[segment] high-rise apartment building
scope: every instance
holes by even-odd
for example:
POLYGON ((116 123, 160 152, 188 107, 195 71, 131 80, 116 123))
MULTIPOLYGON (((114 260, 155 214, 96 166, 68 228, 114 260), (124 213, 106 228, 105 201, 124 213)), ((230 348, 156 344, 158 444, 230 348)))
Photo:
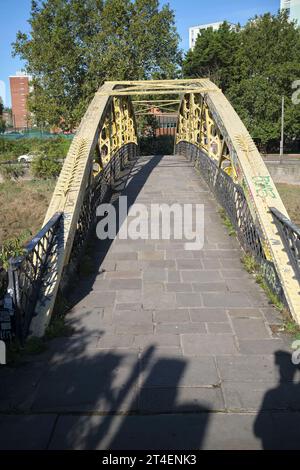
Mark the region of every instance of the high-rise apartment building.
POLYGON ((215 23, 204 24, 196 26, 189 28, 189 45, 190 49, 194 49, 198 35, 203 31, 209 28, 211 28, 214 30, 218 30, 223 23, 224 22, 213 22, 215 23))
POLYGON ((300 27, 300 0, 281 0, 280 9, 282 10, 286 10, 288 14, 291 21, 297 21, 298 26, 300 27))
POLYGON ((24 129, 29 127, 29 115, 27 107, 27 103, 28 97, 30 90, 30 77, 26 74, 22 72, 17 72, 15 76, 9 76, 10 84, 12 107, 12 114, 13 126, 17 129, 24 129))

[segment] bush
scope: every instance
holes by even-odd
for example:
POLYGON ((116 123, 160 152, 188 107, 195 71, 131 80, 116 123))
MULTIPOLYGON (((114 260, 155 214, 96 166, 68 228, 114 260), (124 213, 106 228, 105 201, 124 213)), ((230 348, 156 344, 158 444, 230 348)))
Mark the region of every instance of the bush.
POLYGON ((12 239, 10 239, 4 242, 0 250, 0 266, 3 266, 4 269, 7 270, 9 266, 9 259, 12 257, 16 257, 24 254, 24 244, 32 234, 28 231, 24 231, 20 236, 12 239))
POLYGON ((17 181, 20 177, 24 176, 25 172, 23 167, 20 165, 12 164, 8 164, 10 165, 1 165, 0 167, 0 171, 5 181, 13 180, 17 181))
POLYGON ((32 152, 45 153, 49 157, 57 159, 62 159, 66 156, 71 143, 71 141, 63 137, 52 138, 50 139, 32 138, 30 139, 24 138, 9 140, 0 137, 0 158, 2 161, 9 160, 16 160, 20 155, 25 154, 32 152))
POLYGON ((5 132, 6 128, 6 124, 2 117, 0 117, 0 134, 5 132))
POLYGON ((62 167, 61 163, 58 162, 54 159, 44 155, 41 155, 33 160, 31 166, 31 170, 34 177, 45 179, 58 177, 60 173, 62 167))
POLYGON ((168 135, 163 136, 154 137, 146 137, 144 136, 140 138, 140 153, 142 156, 149 155, 172 155, 174 152, 174 136, 168 135))

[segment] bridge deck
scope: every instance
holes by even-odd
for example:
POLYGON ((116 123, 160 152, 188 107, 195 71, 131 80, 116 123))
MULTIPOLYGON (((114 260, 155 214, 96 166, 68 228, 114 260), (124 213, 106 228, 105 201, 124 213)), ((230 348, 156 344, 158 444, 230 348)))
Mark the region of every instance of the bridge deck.
POLYGON ((294 384, 296 369, 292 364, 289 349, 291 339, 271 333, 274 325, 282 323, 279 315, 268 304, 266 297, 240 264, 241 252, 237 241, 229 236, 220 220, 217 203, 200 177, 183 157, 144 157, 138 160, 127 180, 123 194, 128 196, 130 203, 201 203, 205 205, 205 245, 202 251, 186 252, 182 241, 137 241, 116 239, 110 244, 95 239, 89 249, 89 263, 86 258, 82 264, 82 279, 74 287, 72 298, 74 306, 66 318, 73 331, 72 336, 51 341, 48 350, 17 369, 0 369, 1 390, 0 447, 59 448, 161 449, 224 448, 299 447, 299 413, 286 412, 291 408, 300 411, 299 385, 294 384), (26 411, 28 416, 4 416, 11 409, 26 411))

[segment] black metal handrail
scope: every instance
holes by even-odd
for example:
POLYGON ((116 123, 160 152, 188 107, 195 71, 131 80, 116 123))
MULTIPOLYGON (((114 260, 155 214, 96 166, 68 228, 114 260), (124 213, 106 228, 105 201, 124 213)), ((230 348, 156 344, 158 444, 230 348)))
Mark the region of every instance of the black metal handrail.
POLYGON ((53 269, 53 260, 56 256, 59 239, 59 231, 62 220, 62 212, 55 214, 36 236, 30 240, 28 244, 24 247, 24 253, 20 256, 10 259, 8 273, 9 282, 5 304, 7 310, 11 312, 13 330, 18 339, 22 343, 28 334, 32 318, 36 314, 35 309, 39 296, 44 276, 48 268, 51 260, 51 269, 53 269))
POLYGON ((236 231, 238 239, 245 251, 251 253, 261 266, 261 270, 266 282, 271 290, 285 303, 285 296, 274 264, 266 258, 262 245, 262 232, 260 227, 255 224, 242 187, 234 182, 230 176, 226 173, 202 150, 195 145, 184 141, 182 141, 176 145, 176 153, 181 154, 195 163, 195 166, 199 168, 204 179, 220 204, 225 210, 236 231))
MULTIPOLYGON (((37 303, 45 293, 46 281, 51 273, 55 274, 59 248, 62 243, 63 227, 63 212, 55 214, 41 230, 24 248, 22 255, 9 260, 8 279, 8 287, 4 302, 4 308, 0 313, 4 325, 10 324, 11 332, 6 337, 16 336, 22 344, 30 331, 30 325, 33 317, 37 315, 36 308, 37 303)), ((121 147, 112 157, 104 169, 86 189, 78 221, 68 268, 76 268, 83 252, 91 231, 96 222, 96 208, 108 198, 114 183, 118 178, 122 169, 126 166, 128 162, 137 156, 137 145, 132 142, 121 147)), ((64 284, 71 273, 72 269, 64 269, 64 284)))
POLYGON ((271 207, 270 210, 274 218, 275 223, 283 242, 291 263, 295 271, 297 278, 300 283, 300 228, 289 219, 281 213, 278 209, 271 207))
POLYGON ((70 260, 66 274, 71 276, 79 262, 81 257, 85 250, 86 242, 88 241, 91 231, 95 226, 97 221, 96 210, 98 206, 109 198, 111 190, 115 181, 117 181, 122 171, 127 164, 137 156, 137 144, 133 143, 127 143, 118 150, 114 154, 104 169, 94 179, 93 183, 87 188, 77 224, 77 228, 74 239, 70 260))

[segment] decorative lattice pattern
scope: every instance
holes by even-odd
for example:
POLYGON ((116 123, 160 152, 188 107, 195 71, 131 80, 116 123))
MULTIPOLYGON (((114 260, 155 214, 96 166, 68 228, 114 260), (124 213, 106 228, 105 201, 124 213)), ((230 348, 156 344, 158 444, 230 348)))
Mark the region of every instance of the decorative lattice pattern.
MULTIPOLYGON (((10 260, 10 267, 8 273, 9 281, 6 303, 11 304, 9 308, 3 311, 3 324, 7 321, 8 315, 11 319, 12 333, 22 344, 29 333, 32 319, 36 314, 35 308, 40 296, 46 291, 45 280, 55 277, 56 268, 59 250, 63 242, 63 213, 57 213, 25 248, 24 255, 10 260)), ((92 178, 92 182, 86 189, 78 221, 69 263, 73 268, 77 266, 91 232, 96 223, 96 208, 107 199, 114 183, 119 177, 122 170, 130 160, 136 157, 137 151, 137 144, 131 143, 125 145, 116 151, 103 170, 97 176, 92 178)))
POLYGON ((262 245, 262 239, 260 227, 254 221, 245 196, 242 187, 235 183, 230 176, 217 166, 214 160, 213 160, 196 146, 184 141, 180 141, 176 147, 176 153, 184 156, 194 162, 195 166, 200 170, 204 179, 220 204, 225 210, 231 222, 235 228, 238 238, 244 250, 252 254, 261 266, 262 272, 269 287, 284 301, 284 295, 282 287, 275 268, 274 264, 267 260, 262 245))
POLYGON ((24 250, 24 255, 11 259, 8 274, 9 279, 8 292, 8 298, 11 299, 11 307, 13 311, 12 324, 14 333, 22 343, 29 332, 31 320, 35 314, 35 308, 42 286, 44 277, 48 269, 55 270, 55 260, 57 256, 59 240, 60 228, 62 220, 62 213, 57 213, 53 217, 46 225, 27 245, 24 250))
POLYGON ((273 215, 275 223, 278 229, 279 233, 281 237, 284 242, 285 248, 289 256, 290 261, 296 273, 297 277, 300 283, 300 228, 283 215, 281 212, 274 208, 270 208, 271 212, 273 215))

